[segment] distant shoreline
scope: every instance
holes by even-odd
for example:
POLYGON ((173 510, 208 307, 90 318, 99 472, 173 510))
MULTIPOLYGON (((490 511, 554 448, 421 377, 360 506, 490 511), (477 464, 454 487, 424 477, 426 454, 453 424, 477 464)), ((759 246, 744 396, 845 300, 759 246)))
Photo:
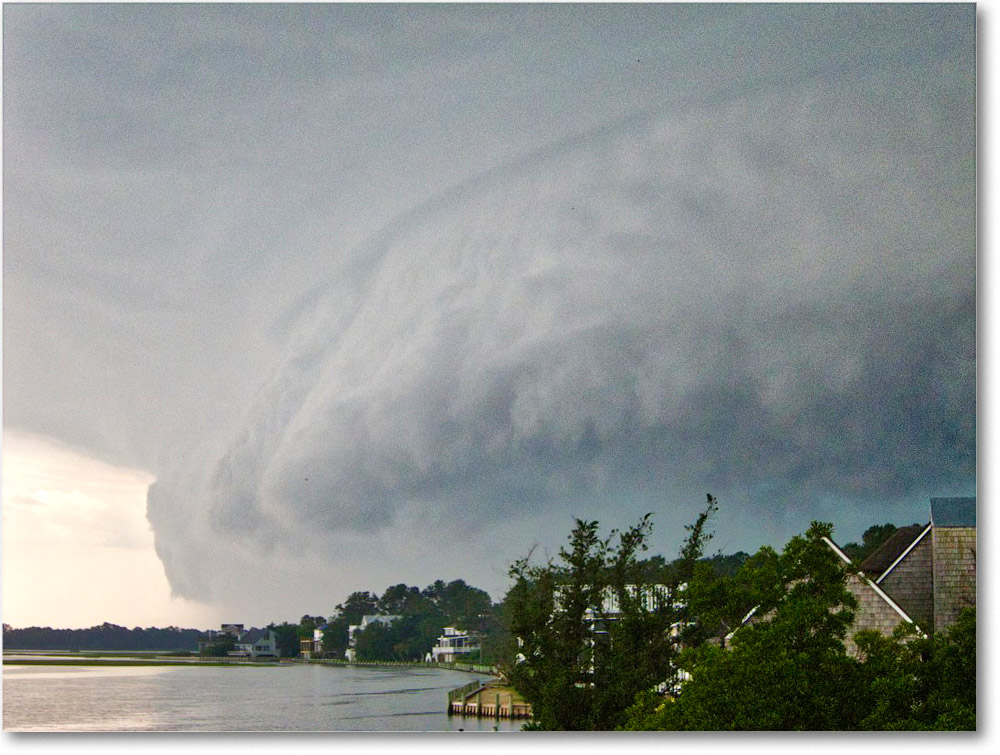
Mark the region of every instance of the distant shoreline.
POLYGON ((498 673, 492 667, 469 664, 410 661, 350 661, 335 659, 272 659, 253 660, 244 658, 232 658, 170 657, 168 652, 159 653, 138 651, 79 651, 21 651, 14 649, 4 649, 3 665, 47 666, 117 666, 121 667, 158 666, 275 666, 292 664, 346 667, 417 668, 433 668, 485 675, 496 677, 498 673), (12 657, 8 656, 31 656, 27 657, 12 657))
POLYGON ((236 662, 212 660, 203 661, 195 658, 188 660, 164 659, 136 659, 132 660, 108 658, 89 658, 83 657, 79 659, 53 658, 42 658, 20 659, 3 658, 3 665, 44 666, 103 666, 107 667, 178 666, 278 666, 278 661, 262 662, 244 661, 236 662))

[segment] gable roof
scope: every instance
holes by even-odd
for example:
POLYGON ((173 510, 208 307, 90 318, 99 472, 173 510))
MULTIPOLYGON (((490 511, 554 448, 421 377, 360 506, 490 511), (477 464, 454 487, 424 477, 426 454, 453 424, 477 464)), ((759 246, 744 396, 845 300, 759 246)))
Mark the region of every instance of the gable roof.
POLYGON ((931 498, 931 522, 936 527, 976 527, 976 497, 953 497, 949 498, 931 498))
POLYGON ((241 639, 239 644, 247 645, 251 645, 263 640, 270 640, 270 630, 257 628, 251 628, 241 639))
POLYGON ((899 528, 888 538, 860 564, 860 569, 870 576, 878 577, 888 570, 910 548, 928 525, 910 525, 899 528))
MULTIPOLYGON (((863 572, 859 571, 855 574, 860 582, 869 588, 883 601, 904 621, 914 626, 922 636, 923 633, 910 616, 887 594, 863 572)), ((822 539, 847 566, 852 566, 853 564, 850 558, 830 539, 824 536, 822 539)))
MULTIPOLYGON (((857 579, 859 584, 869 589, 895 613, 903 621, 912 625, 921 636, 925 636, 923 632, 902 607, 901 607, 871 579, 863 572, 859 570, 854 575, 857 579)), ((853 566, 853 562, 836 543, 829 538, 824 536, 822 540, 845 565, 849 567, 853 566)), ((760 604, 752 608, 742 619, 739 625, 726 635, 725 640, 729 642, 739 629, 749 624, 755 620, 760 604)), ((758 618, 766 618, 770 613, 758 618)))

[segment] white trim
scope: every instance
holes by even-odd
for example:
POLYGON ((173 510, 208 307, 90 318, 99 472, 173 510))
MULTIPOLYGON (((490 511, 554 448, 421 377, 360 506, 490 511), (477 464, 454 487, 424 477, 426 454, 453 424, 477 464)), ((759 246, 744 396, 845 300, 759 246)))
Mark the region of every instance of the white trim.
POLYGON ((902 619, 913 625, 922 638, 927 636, 924 633, 908 614, 899 606, 874 582, 861 572, 858 572, 858 576, 863 578, 884 601, 899 614, 902 619))
POLYGON ((846 564, 850 565, 852 563, 851 559, 829 538, 825 536, 821 538, 846 564))
MULTIPOLYGON (((865 582, 905 621, 913 625, 921 636, 926 636, 920 628, 906 612, 897 604, 874 582, 861 571, 857 571, 857 576, 865 582)), ((824 536, 822 539, 846 564, 851 565, 852 561, 833 541, 824 536)), ((903 558, 904 554, 909 552, 930 529, 930 524, 924 531, 897 560, 893 565, 903 558)))
POLYGON ((933 525, 930 522, 921 533, 901 554, 875 581, 875 584, 880 584, 883 579, 892 571, 931 530, 933 525))

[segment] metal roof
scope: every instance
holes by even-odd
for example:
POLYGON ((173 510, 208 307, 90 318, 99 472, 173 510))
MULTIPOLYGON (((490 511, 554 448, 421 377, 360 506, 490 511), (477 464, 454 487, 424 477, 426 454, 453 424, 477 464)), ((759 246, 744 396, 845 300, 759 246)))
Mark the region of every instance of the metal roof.
POLYGON ((951 497, 949 498, 932 498, 930 502, 931 506, 931 520, 933 525, 937 527, 976 527, 976 497, 951 497))

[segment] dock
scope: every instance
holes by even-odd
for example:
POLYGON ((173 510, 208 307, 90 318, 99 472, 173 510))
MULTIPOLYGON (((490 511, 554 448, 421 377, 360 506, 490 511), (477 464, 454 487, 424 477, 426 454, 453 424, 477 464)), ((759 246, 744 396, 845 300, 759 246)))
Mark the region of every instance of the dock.
POLYGON ((477 680, 449 692, 448 714, 468 717, 502 719, 532 719, 531 705, 523 700, 516 691, 496 680, 482 682, 477 680))

